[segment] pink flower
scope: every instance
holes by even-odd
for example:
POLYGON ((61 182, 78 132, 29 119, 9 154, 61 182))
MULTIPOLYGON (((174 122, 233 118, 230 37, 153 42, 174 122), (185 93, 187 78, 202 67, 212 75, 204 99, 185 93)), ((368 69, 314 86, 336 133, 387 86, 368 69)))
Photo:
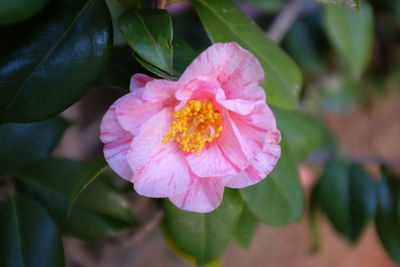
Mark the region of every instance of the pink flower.
POLYGON ((102 120, 100 137, 104 145, 104 155, 111 168, 122 177, 134 184, 134 188, 140 195, 157 198, 168 197, 178 208, 198 212, 210 212, 219 206, 223 197, 224 187, 241 188, 256 184, 269 174, 276 164, 280 155, 280 133, 276 126, 274 115, 266 103, 265 94, 260 86, 264 77, 263 68, 254 56, 234 43, 219 43, 211 46, 193 61, 178 81, 172 81, 152 78, 143 74, 136 74, 131 77, 130 93, 117 100, 109 109, 102 120))

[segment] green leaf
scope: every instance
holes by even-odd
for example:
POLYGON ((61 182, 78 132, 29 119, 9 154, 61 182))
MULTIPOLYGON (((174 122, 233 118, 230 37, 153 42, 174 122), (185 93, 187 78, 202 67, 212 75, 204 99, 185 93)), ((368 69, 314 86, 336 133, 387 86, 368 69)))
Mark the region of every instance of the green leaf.
POLYGON ((137 10, 133 9, 129 9, 122 14, 119 21, 120 29, 124 38, 132 48, 143 60, 169 74, 172 75, 172 70, 173 50, 172 43, 173 33, 171 17, 166 10, 156 9, 143 9, 137 10))
POLYGON ((160 69, 152 65, 135 54, 135 58, 144 68, 162 78, 167 79, 174 80, 178 80, 180 76, 185 70, 188 66, 198 54, 196 50, 195 50, 186 42, 180 39, 176 38, 173 42, 173 47, 175 48, 173 58, 173 76, 160 69))
POLYGON ((380 181, 378 189, 378 204, 375 221, 376 230, 383 246, 392 259, 398 264, 400 264, 400 226, 398 218, 398 208, 400 197, 400 182, 398 178, 386 173, 381 181, 380 181))
POLYGON ((135 54, 134 55, 134 56, 137 62, 138 62, 146 69, 156 75, 162 78, 172 80, 176 80, 179 78, 177 77, 169 74, 153 65, 152 65, 145 60, 140 57, 139 55, 135 54))
POLYGON ((174 50, 173 63, 174 75, 178 77, 182 74, 192 61, 197 57, 199 53, 191 46, 187 42, 183 40, 178 38, 174 38, 173 44, 174 50))
POLYGON ((34 0, 36 1, 28 0, 2 0, 0 3, 0 25, 4 25, 16 23, 27 19, 31 17, 36 14, 46 6, 49 0, 34 0))
POLYGON ((9 36, 7 36, 8 48, 2 51, 0 58, 0 83, 2 87, 0 94, 0 122, 28 122, 46 119, 62 111, 75 102, 87 91, 105 66, 112 43, 112 30, 109 12, 103 0, 54 0, 49 5, 45 12, 40 16, 14 29, 10 29, 9 36))
POLYGON ((7 123, 0 125, 0 174, 6 174, 16 170, 22 166, 36 159, 47 157, 52 151, 58 143, 62 135, 69 124, 66 120, 57 117, 52 119, 40 122, 23 124, 21 123, 7 123))
POLYGON ((19 171, 17 175, 18 179, 17 182, 18 188, 42 204, 56 221, 59 226, 61 231, 66 234, 89 240, 103 237, 132 225, 134 221, 125 199, 113 188, 108 180, 103 176, 98 177, 86 190, 82 192, 74 207, 68 217, 68 208, 71 195, 75 192, 77 185, 81 184, 80 178, 80 174, 85 171, 85 164, 71 160, 59 158, 50 158, 35 162, 19 171))
POLYGON ((320 36, 316 35, 312 30, 314 29, 307 24, 305 19, 300 19, 295 22, 286 35, 283 41, 283 45, 288 53, 293 59, 300 67, 304 74, 311 74, 316 76, 326 72, 326 62, 323 61, 320 50, 316 41, 320 36))
POLYGON ((324 20, 326 31, 331 42, 337 53, 341 58, 345 67, 349 67, 351 72, 356 79, 359 79, 369 62, 372 54, 373 35, 374 30, 373 28, 374 20, 372 7, 365 2, 358 13, 346 8, 333 6, 325 6, 324 20))
POLYGON ((236 42, 242 47, 250 51, 257 57, 265 71, 265 79, 263 86, 266 91, 268 102, 275 106, 283 108, 293 108, 297 106, 300 91, 302 84, 302 80, 300 71, 294 62, 279 47, 266 37, 266 34, 250 19, 228 0, 192 0, 193 5, 203 24, 212 42, 236 42))
POLYGON ((0 220, 2 224, 0 228, 0 266, 9 267, 29 266, 33 267, 37 266, 44 267, 64 266, 64 256, 62 242, 56 225, 52 219, 47 213, 36 201, 18 193, 13 193, 6 203, 0 203, 0 220))
POLYGON ((284 139, 281 143, 281 156, 273 171, 262 181, 255 185, 242 189, 242 195, 250 211, 260 220, 272 226, 282 226, 300 220, 304 209, 304 194, 298 175, 295 163, 288 148, 287 144, 284 139))
POLYGON ((249 3, 262 11, 268 13, 273 13, 278 12, 282 7, 283 9, 284 1, 280 0, 245 0, 241 2, 245 2, 249 3))
POLYGON ((257 229, 258 223, 258 221, 256 217, 251 213, 249 211, 246 207, 244 207, 240 215, 234 234, 234 239, 239 246, 243 248, 249 248, 250 244, 255 233, 257 229))
POLYGON ((89 185, 94 182, 96 178, 97 178, 105 171, 109 168, 108 164, 105 160, 102 152, 93 158, 91 162, 87 164, 78 176, 76 184, 70 198, 68 210, 69 215, 73 207, 77 200, 84 190, 86 190, 89 185))
POLYGON ((359 10, 360 6, 360 0, 316 0, 324 4, 330 4, 344 7, 348 7, 353 9, 355 10, 359 10))
POLYGON ((356 165, 351 165, 346 162, 334 161, 327 166, 314 189, 316 192, 316 197, 320 203, 322 209, 327 215, 334 228, 351 243, 355 243, 359 238, 368 223, 373 217, 375 213, 377 199, 376 194, 375 184, 369 174, 356 165))
POLYGON ((273 111, 276 117, 278 127, 282 133, 286 138, 290 150, 296 161, 300 161, 304 159, 317 149, 322 147, 327 141, 326 131, 321 121, 320 121, 314 116, 296 111, 285 110, 277 108, 273 108, 273 111))
POLYGON ((125 56, 131 54, 131 49, 127 46, 117 46, 113 48, 111 58, 108 63, 106 68, 102 74, 98 78, 96 82, 97 85, 118 89, 126 91, 129 91, 130 80, 132 75, 133 74, 138 72, 134 65, 126 64, 129 62, 128 59, 133 62, 132 58, 125 56))
POLYGON ((165 229, 168 233, 168 235, 180 250, 194 257, 199 265, 212 262, 220 256, 226 247, 234 232, 243 206, 240 196, 236 190, 226 189, 221 206, 211 213, 195 213, 182 210, 175 206, 167 200, 164 201, 165 215, 165 229))

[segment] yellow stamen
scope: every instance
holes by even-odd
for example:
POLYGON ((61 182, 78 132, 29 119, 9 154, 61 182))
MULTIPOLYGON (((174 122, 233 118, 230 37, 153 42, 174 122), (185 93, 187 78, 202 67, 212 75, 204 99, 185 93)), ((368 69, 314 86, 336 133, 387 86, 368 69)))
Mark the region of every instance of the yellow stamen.
POLYGON ((212 140, 219 137, 221 132, 223 129, 221 116, 210 101, 206 100, 202 101, 196 100, 190 100, 185 107, 178 111, 173 113, 172 116, 176 119, 171 123, 171 127, 161 143, 176 141, 183 151, 191 153, 196 152, 197 157, 201 151, 205 146, 207 142, 212 142, 212 140))

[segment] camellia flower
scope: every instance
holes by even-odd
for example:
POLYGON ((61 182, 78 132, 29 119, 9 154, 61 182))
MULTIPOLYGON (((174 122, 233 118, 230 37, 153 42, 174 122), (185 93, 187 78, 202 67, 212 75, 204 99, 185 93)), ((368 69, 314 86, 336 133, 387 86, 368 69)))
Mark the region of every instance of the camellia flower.
POLYGON ((104 155, 111 168, 122 177, 134 184, 134 188, 140 195, 158 198, 168 197, 178 208, 198 212, 209 212, 218 207, 223 197, 224 187, 241 188, 257 183, 270 173, 280 157, 280 133, 276 126, 275 118, 267 104, 264 91, 259 85, 263 82, 264 72, 257 59, 250 53, 234 43, 216 43, 199 55, 187 68, 178 81, 155 79, 143 74, 136 74, 131 78, 130 93, 117 100, 109 109, 102 120, 100 137, 104 145, 104 155))

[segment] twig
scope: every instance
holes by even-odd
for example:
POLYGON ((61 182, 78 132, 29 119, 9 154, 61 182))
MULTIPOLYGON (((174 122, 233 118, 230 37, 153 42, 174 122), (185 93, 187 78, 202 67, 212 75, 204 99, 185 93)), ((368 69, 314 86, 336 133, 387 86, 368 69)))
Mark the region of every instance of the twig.
POLYGON ((136 232, 127 242, 131 245, 136 245, 142 242, 147 236, 149 234, 158 226, 164 215, 164 211, 163 210, 159 210, 145 223, 147 224, 142 225, 136 232))
POLYGON ((110 237, 105 241, 109 245, 114 245, 120 248, 124 247, 137 245, 140 243, 158 226, 164 215, 164 210, 160 209, 155 212, 151 218, 139 227, 132 231, 132 230, 120 232, 119 234, 110 237))
POLYGON ((300 14, 302 10, 302 5, 301 0, 289 0, 287 4, 281 12, 276 18, 267 32, 267 35, 276 43, 280 43, 287 32, 300 14))

